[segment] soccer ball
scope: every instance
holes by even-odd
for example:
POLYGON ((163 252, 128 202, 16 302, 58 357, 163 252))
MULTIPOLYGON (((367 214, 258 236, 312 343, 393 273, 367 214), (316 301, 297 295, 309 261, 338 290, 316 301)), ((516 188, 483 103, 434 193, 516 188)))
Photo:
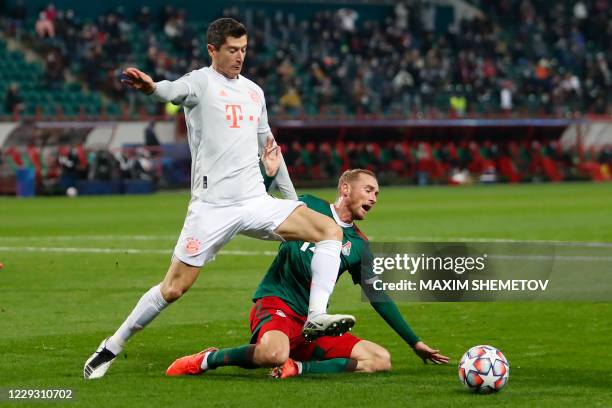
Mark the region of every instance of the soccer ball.
POLYGON ((503 353, 494 347, 486 345, 479 345, 471 348, 464 354, 460 361, 458 369, 459 379, 465 387, 474 392, 483 394, 487 394, 499 391, 506 385, 509 377, 509 364, 503 353))
POLYGON ((66 195, 71 198, 77 197, 78 195, 78 190, 74 187, 70 186, 72 187, 68 187, 66 191, 66 195))

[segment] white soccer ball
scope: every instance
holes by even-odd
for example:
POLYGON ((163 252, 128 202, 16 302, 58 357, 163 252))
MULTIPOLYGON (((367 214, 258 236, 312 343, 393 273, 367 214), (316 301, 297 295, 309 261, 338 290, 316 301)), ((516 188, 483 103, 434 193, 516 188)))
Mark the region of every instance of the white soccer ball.
POLYGON ((510 368, 507 360, 503 353, 494 347, 486 345, 479 345, 471 348, 464 354, 460 361, 458 369, 459 379, 466 388, 477 393, 487 394, 499 391, 505 386, 508 380, 510 368))
POLYGON ((66 191, 66 195, 69 197, 73 198, 78 196, 78 190, 74 187, 68 187, 66 191))

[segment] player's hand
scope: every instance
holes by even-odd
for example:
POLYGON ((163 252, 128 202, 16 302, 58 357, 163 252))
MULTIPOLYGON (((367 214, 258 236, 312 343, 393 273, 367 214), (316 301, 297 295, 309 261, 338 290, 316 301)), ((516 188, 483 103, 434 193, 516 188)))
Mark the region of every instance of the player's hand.
POLYGON ((155 84, 151 77, 145 73, 136 68, 132 67, 127 67, 122 73, 121 78, 121 82, 132 88, 140 91, 146 94, 150 94, 154 92, 155 88, 155 84))
POLYGON ((280 146, 276 145, 273 136, 268 136, 266 144, 261 159, 265 167, 266 175, 270 177, 274 177, 277 173, 280 166, 282 155, 280 146))
POLYGON ((413 349, 415 353, 422 359, 425 364, 430 361, 436 364, 447 364, 450 358, 439 353, 439 350, 433 349, 431 348, 423 342, 419 341, 414 345, 413 349))

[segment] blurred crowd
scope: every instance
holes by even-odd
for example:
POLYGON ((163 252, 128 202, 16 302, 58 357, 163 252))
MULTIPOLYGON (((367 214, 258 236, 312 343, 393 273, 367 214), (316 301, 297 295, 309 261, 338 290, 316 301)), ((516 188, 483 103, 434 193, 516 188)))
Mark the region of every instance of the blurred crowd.
MULTIPOLYGON (((373 20, 349 8, 326 10, 324 5, 311 19, 301 20, 291 13, 279 11, 272 15, 258 10, 255 5, 228 9, 222 13, 247 23, 249 31, 249 52, 244 73, 264 88, 270 112, 288 114, 314 114, 319 112, 417 115, 440 112, 458 116, 488 113, 569 115, 577 112, 610 113, 612 109, 612 7, 607 0, 551 1, 537 0, 500 0, 476 2, 484 13, 442 31, 436 30, 432 17, 434 5, 426 1, 403 0, 388 8, 385 17, 373 20)), ((157 11, 143 5, 134 16, 120 8, 89 21, 82 20, 72 9, 58 9, 51 4, 40 12, 33 27, 24 27, 25 9, 19 1, 10 13, 13 33, 28 36, 32 45, 45 52, 47 78, 50 84, 62 80, 68 67, 94 89, 100 89, 121 101, 129 100, 131 111, 144 104, 151 112, 162 107, 149 105, 119 83, 120 68, 134 63, 157 79, 175 79, 185 73, 209 64, 203 43, 206 22, 188 20, 187 11, 169 4, 157 11)))
MULTIPOLYGON (((341 172, 350 168, 366 168, 376 173, 381 183, 406 185, 498 183, 586 180, 605 181, 612 180, 612 146, 596 149, 568 148, 553 140, 525 140, 520 141, 462 140, 441 142, 394 140, 379 141, 295 142, 281 146, 292 179, 298 186, 331 185, 341 172)), ((62 145, 39 147, 30 145, 0 149, 0 174, 16 174, 17 169, 32 168, 39 194, 66 194, 69 187, 82 186, 88 182, 118 183, 145 182, 153 186, 158 185, 180 187, 189 185, 190 161, 189 150, 183 145, 170 149, 164 157, 157 145, 127 147, 112 151, 105 149, 87 149, 80 145, 62 145)), ((0 194, 4 192, 0 176, 0 194)))
POLYGON ((33 169, 39 190, 46 193, 65 193, 68 188, 77 186, 79 182, 88 181, 123 181, 134 180, 152 182, 157 182, 159 175, 158 151, 153 148, 143 148, 121 149, 112 152, 106 149, 86 149, 81 145, 69 146, 62 145, 42 148, 34 146, 25 148, 9 147, 0 153, 0 164, 11 168, 14 174, 16 169, 25 168, 33 169))
POLYGON ((610 180, 612 168, 612 147, 584 150, 578 147, 566 148, 556 141, 540 141, 534 140, 497 142, 489 141, 477 142, 473 141, 421 142, 398 141, 372 142, 301 143, 297 142, 282 146, 283 154, 293 179, 298 181, 309 180, 331 180, 348 168, 365 168, 374 171, 382 181, 392 182, 401 180, 405 183, 424 185, 431 184, 462 184, 473 183, 581 180, 610 180))

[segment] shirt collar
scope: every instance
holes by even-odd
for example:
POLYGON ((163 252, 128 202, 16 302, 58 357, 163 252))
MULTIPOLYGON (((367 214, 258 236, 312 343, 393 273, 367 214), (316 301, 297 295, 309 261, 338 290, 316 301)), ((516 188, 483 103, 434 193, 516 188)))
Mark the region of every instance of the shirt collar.
POLYGON ((333 204, 330 204, 330 208, 332 213, 332 215, 336 223, 340 226, 344 228, 348 228, 353 226, 353 222, 352 222, 349 224, 346 223, 341 220, 338 215, 333 204))
POLYGON ((223 80, 228 81, 226 82, 234 83, 240 79, 240 74, 235 78, 234 79, 230 79, 225 76, 219 72, 215 69, 214 69, 212 65, 210 65, 209 68, 212 73, 223 80))

